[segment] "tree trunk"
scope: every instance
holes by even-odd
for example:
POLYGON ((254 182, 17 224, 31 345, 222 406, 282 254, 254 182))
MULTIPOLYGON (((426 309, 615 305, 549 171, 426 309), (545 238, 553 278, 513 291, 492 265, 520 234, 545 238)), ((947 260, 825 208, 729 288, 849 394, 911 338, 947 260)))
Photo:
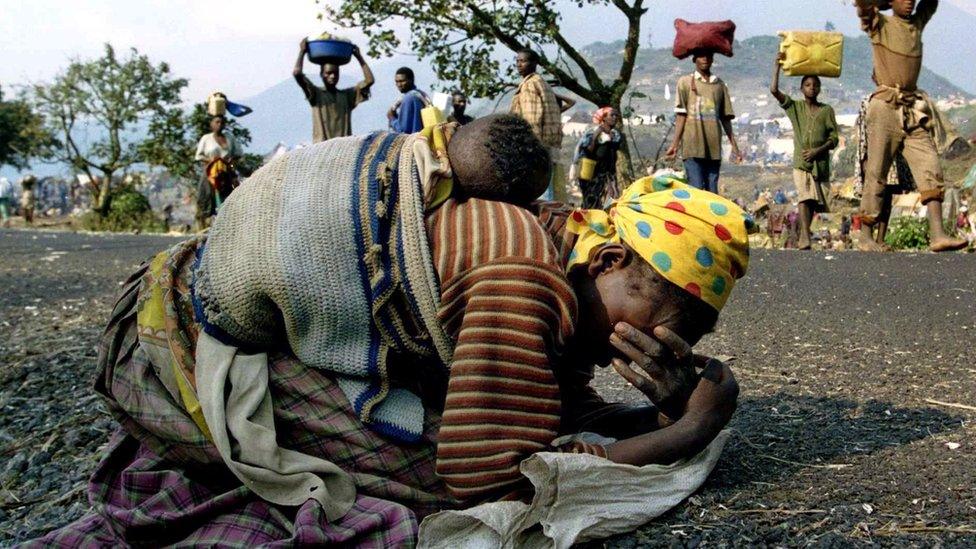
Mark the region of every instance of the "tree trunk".
POLYGON ((629 148, 628 139, 624 137, 624 146, 620 148, 618 152, 616 170, 620 188, 623 189, 630 185, 636 178, 645 174, 635 174, 632 159, 629 148))
MULTIPOLYGON (((622 145, 618 151, 616 167, 616 174, 620 190, 624 189, 630 185, 635 179, 634 167, 630 149, 631 144, 625 132, 624 122, 621 114, 617 128, 622 137, 622 145)), ((618 98, 610 104, 618 113, 622 112, 620 106, 620 98, 618 98)))
POLYGON ((100 217, 105 217, 108 215, 111 204, 111 191, 112 173, 104 173, 102 184, 99 187, 93 210, 98 213, 100 217))

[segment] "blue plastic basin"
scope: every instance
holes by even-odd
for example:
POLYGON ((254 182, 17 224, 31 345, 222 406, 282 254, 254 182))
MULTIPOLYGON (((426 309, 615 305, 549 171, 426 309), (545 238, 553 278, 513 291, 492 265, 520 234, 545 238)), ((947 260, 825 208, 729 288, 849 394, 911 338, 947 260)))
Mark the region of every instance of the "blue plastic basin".
POLYGON ((318 64, 324 64, 328 63, 336 65, 343 65, 349 63, 351 59, 353 50, 353 44, 344 41, 334 40, 316 40, 308 42, 308 57, 311 62, 318 64))

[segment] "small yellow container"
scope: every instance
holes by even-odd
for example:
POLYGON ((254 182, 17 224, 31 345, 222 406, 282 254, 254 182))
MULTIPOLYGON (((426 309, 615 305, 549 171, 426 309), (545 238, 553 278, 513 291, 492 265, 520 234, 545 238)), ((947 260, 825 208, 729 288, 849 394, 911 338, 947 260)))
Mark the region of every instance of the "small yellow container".
POLYGON ((446 151, 446 139, 442 128, 437 128, 438 125, 447 122, 443 113, 437 106, 429 105, 421 110, 421 116, 424 130, 431 130, 432 146, 435 151, 441 150, 446 151))
POLYGON ((780 52, 786 53, 786 58, 782 63, 784 73, 789 76, 802 76, 813 75, 827 77, 840 77, 842 70, 844 37, 842 33, 819 31, 779 31, 779 35, 782 39, 780 46, 780 52))
POLYGON ((424 127, 431 127, 446 121, 443 112, 437 107, 432 105, 428 105, 421 110, 421 114, 422 122, 424 127))
POLYGON ((590 181, 594 178, 597 161, 593 159, 582 157, 580 160, 580 166, 579 179, 590 181))

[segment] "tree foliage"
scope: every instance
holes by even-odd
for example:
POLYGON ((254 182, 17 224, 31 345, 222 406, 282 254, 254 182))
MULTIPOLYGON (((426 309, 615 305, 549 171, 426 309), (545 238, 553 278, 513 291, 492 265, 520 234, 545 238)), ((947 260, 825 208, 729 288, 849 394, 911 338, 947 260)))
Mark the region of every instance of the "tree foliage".
MULTIPOLYGON (((202 164, 194 159, 197 143, 201 136, 210 132, 210 117, 204 103, 198 103, 188 112, 179 108, 170 109, 162 116, 156 117, 150 122, 147 140, 140 144, 139 151, 142 157, 149 164, 166 168, 171 175, 193 183, 202 176, 202 164)), ((232 118, 227 120, 225 130, 245 148, 251 141, 250 131, 232 118)), ((260 156, 246 153, 238 162, 238 170, 246 177, 259 166, 262 160, 260 156)))
POLYGON ((69 165, 78 172, 88 176, 95 197, 96 211, 103 215, 108 212, 113 176, 123 173, 140 160, 138 130, 141 125, 150 124, 171 115, 180 100, 180 92, 187 84, 186 80, 172 76, 166 62, 155 65, 133 47, 126 58, 120 58, 110 44, 106 44, 103 56, 92 61, 75 60, 49 84, 38 84, 33 87, 33 99, 38 110, 43 116, 50 131, 58 136, 59 144, 50 152, 54 158, 69 165))
POLYGON ((155 215, 148 199, 132 185, 122 185, 112 189, 112 197, 108 211, 104 216, 94 211, 88 212, 81 217, 81 225, 85 230, 119 232, 165 232, 167 228, 165 222, 155 215))
POLYGON ((22 98, 11 100, 5 100, 0 86, 0 166, 9 165, 19 169, 27 168, 31 158, 43 156, 48 149, 55 144, 52 134, 44 127, 43 118, 33 110, 29 102, 22 98))
POLYGON ((486 0, 434 0, 423 2, 411 0, 341 0, 337 6, 324 5, 324 16, 339 25, 360 28, 368 37, 370 53, 374 55, 391 55, 402 43, 390 25, 395 22, 407 21, 410 28, 409 48, 421 58, 431 61, 440 80, 456 82, 469 94, 484 97, 496 96, 517 79, 511 61, 502 70, 498 52, 529 47, 540 53, 540 67, 559 81, 560 85, 596 105, 611 105, 618 107, 631 79, 639 45, 641 20, 647 9, 643 7, 644 0, 575 0, 577 7, 613 5, 622 13, 628 22, 620 64, 616 71, 596 67, 560 31, 561 16, 556 8, 556 3, 543 0, 508 1, 486 0))

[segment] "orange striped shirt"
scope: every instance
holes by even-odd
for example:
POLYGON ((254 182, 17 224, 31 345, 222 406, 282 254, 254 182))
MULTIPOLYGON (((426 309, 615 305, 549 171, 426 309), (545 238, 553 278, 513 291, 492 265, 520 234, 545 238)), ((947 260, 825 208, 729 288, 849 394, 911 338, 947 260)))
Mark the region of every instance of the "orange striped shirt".
MULTIPOLYGON (((546 450, 558 434, 561 419, 560 391, 551 366, 558 359, 576 324, 577 300, 563 271, 572 243, 562 237, 566 211, 543 208, 540 217, 523 208, 504 203, 472 199, 460 203, 452 198, 426 219, 434 264, 441 280, 441 322, 456 342, 438 440, 436 469, 453 496, 466 502, 521 496, 528 484, 519 472, 519 463, 531 453, 546 450)), ((577 444, 562 450, 606 455, 601 446, 577 444)))

